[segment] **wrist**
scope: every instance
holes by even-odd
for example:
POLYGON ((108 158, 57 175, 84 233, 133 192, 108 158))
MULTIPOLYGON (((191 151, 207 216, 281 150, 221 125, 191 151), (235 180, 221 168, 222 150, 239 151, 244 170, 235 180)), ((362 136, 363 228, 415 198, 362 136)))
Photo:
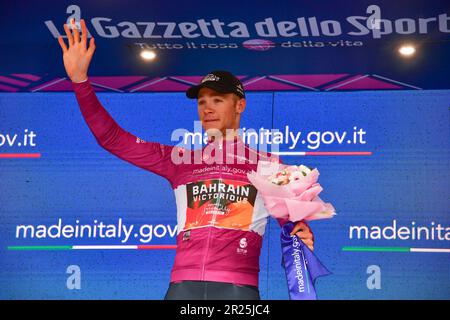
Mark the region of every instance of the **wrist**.
POLYGON ((80 83, 85 82, 88 80, 87 74, 86 76, 72 77, 70 78, 72 82, 76 83, 80 83))

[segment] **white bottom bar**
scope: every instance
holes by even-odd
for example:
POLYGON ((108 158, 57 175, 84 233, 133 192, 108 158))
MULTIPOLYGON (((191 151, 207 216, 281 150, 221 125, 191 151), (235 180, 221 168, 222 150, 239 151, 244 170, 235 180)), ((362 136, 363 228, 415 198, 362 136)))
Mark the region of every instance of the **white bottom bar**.
POLYGON ((428 248, 410 248, 410 252, 437 252, 446 253, 450 253, 450 249, 446 249, 428 248))
POLYGON ((76 245, 78 246, 73 246, 72 249, 91 250, 106 249, 110 250, 111 249, 138 249, 138 246, 136 245, 76 245))

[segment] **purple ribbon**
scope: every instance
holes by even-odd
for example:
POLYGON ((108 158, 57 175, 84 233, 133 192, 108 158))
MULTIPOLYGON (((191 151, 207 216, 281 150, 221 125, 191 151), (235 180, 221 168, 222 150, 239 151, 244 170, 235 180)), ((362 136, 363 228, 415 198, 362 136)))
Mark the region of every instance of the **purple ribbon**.
POLYGON ((313 253, 296 235, 292 236, 290 234, 296 224, 292 222, 287 222, 282 228, 281 236, 282 258, 282 265, 285 269, 289 294, 291 300, 316 300, 317 297, 314 284, 317 277, 328 275, 331 273, 326 268, 313 253))

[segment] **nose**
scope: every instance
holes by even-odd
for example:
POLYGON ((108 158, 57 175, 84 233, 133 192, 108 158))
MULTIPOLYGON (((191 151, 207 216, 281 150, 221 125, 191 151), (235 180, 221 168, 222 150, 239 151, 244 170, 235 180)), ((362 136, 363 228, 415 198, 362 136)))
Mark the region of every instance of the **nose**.
POLYGON ((207 114, 212 113, 214 110, 212 104, 210 102, 206 102, 204 106, 204 113, 207 114))

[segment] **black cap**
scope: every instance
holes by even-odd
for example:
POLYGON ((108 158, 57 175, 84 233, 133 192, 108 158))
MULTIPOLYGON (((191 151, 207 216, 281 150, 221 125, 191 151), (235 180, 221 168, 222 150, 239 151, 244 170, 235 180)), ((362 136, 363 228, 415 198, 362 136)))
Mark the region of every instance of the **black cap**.
POLYGON ((233 93, 237 95, 242 98, 246 98, 245 97, 243 86, 239 79, 229 72, 227 71, 213 71, 207 74, 201 81, 198 85, 190 87, 186 92, 186 96, 191 99, 197 99, 199 92, 201 88, 206 87, 222 93, 233 93))

